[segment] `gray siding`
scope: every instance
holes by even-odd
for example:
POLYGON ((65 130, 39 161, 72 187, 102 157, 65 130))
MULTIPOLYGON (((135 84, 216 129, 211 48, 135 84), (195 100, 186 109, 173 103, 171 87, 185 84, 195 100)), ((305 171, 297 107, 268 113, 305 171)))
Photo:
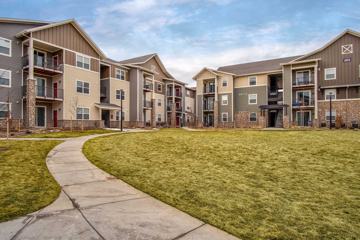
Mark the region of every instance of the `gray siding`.
POLYGON ((202 122, 203 120, 203 97, 202 95, 198 95, 197 98, 196 102, 197 106, 197 112, 196 112, 198 117, 198 121, 202 122))
POLYGON ((234 111, 237 112, 244 111, 255 112, 259 111, 259 106, 262 105, 266 105, 267 103, 267 86, 255 86, 257 87, 236 88, 234 88, 234 111), (248 104, 248 95, 250 94, 257 94, 257 104, 251 105, 248 104))
POLYGON ((220 94, 218 95, 219 99, 218 103, 219 107, 219 118, 221 122, 221 113, 224 112, 228 112, 228 121, 231 122, 232 118, 232 104, 233 100, 232 99, 233 97, 231 93, 226 93, 228 94, 220 94), (222 105, 222 96, 224 95, 228 95, 228 105, 222 105))
POLYGON ((106 80, 100 80, 100 88, 101 86, 100 90, 102 94, 103 90, 104 87, 105 89, 106 98, 105 96, 102 100, 102 102, 109 103, 110 103, 110 80, 108 79, 104 79, 106 80))
POLYGON ((129 74, 130 82, 130 121, 139 121, 138 118, 138 109, 139 105, 138 98, 138 89, 140 87, 138 81, 138 77, 137 77, 139 73, 138 69, 131 69, 129 74))
MULTIPOLYGON (((288 108, 288 113, 291 113, 292 105, 292 73, 291 66, 284 66, 283 69, 283 103, 290 106, 288 108)), ((289 119, 291 122, 291 114, 288 114, 290 119, 289 119)))
POLYGON ((39 25, 20 24, 0 23, 0 37, 2 37, 11 40, 12 48, 11 52, 11 57, 0 55, 0 69, 11 70, 11 88, 0 87, 0 102, 6 102, 9 94, 11 103, 12 113, 12 117, 16 119, 21 118, 22 106, 22 88, 21 90, 22 82, 22 64, 21 60, 22 52, 22 46, 21 41, 16 38, 15 39, 15 35, 23 30, 29 28, 33 28, 39 25))

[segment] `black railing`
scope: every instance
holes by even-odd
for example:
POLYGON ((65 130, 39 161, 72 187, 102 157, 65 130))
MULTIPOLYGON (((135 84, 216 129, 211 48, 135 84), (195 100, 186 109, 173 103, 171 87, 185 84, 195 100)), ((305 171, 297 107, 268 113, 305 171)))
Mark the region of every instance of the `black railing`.
POLYGON ((145 82, 143 88, 146 90, 152 90, 153 88, 153 84, 151 83, 145 82))
MULTIPOLYGON (((35 85, 35 96, 39 98, 50 99, 63 99, 63 89, 56 88, 52 87, 46 87, 35 85)), ((22 85, 22 90, 23 96, 25 96, 26 98, 27 87, 25 84, 23 87, 22 85)))
POLYGON ((144 108, 151 108, 152 106, 151 101, 146 101, 145 99, 144 104, 144 108))
POLYGON ((314 106, 314 102, 315 102, 313 98, 309 99, 297 100, 293 101, 293 107, 311 106, 314 106))
POLYGON ((203 110, 208 111, 213 111, 214 109, 214 105, 212 104, 204 104, 203 106, 203 110))
MULTIPOLYGON (((55 60, 52 58, 47 58, 41 57, 34 55, 34 67, 49 70, 58 71, 62 72, 63 71, 63 67, 62 60, 58 58, 59 59, 55 60)), ((29 59, 28 55, 26 55, 22 57, 22 63, 23 67, 25 67, 29 65, 29 59)))
POLYGON ((269 100, 274 100, 281 101, 283 98, 283 92, 281 91, 278 90, 280 89, 273 89, 269 88, 268 92, 268 96, 269 100))
POLYGON ((292 84, 294 85, 292 86, 297 86, 310 85, 314 84, 314 80, 312 75, 311 77, 307 77, 297 78, 294 79, 292 84))
POLYGON ((210 86, 205 86, 204 89, 204 93, 207 94, 211 93, 215 93, 215 86, 213 85, 208 85, 210 86))

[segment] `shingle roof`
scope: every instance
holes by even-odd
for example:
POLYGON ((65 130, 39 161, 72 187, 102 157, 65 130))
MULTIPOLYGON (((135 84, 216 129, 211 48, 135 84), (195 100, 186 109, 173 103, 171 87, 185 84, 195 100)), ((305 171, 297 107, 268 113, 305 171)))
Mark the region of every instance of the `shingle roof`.
POLYGON ((238 75, 244 75, 263 72, 268 72, 272 71, 281 70, 282 68, 280 64, 282 63, 286 63, 300 57, 301 56, 294 56, 290 57, 280 58, 275 59, 267 60, 260 61, 247 63, 232 65, 220 67, 219 66, 218 71, 222 71, 232 73, 238 75))
POLYGON ((150 58, 156 55, 156 53, 152 53, 154 54, 150 54, 146 55, 133 58, 120 61, 119 62, 119 63, 124 64, 131 64, 142 63, 146 61, 150 58))

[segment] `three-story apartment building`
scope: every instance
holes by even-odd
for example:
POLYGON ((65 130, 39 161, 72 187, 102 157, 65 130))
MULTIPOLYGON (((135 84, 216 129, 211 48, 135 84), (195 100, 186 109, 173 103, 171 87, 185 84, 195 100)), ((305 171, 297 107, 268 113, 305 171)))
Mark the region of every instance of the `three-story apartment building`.
POLYGON ((346 30, 321 48, 305 55, 254 62, 221 67, 216 70, 207 68, 202 69, 194 78, 197 82, 197 104, 198 126, 209 127, 282 127, 287 128, 293 126, 303 127, 307 126, 320 127, 329 126, 330 119, 340 127, 358 127, 360 120, 360 33, 350 30, 346 30), (332 107, 330 112, 330 98, 332 103, 332 107))
POLYGON ((121 121, 124 127, 165 126, 177 127, 186 124, 185 100, 186 96, 185 83, 177 80, 167 71, 157 54, 153 54, 122 61, 117 61, 107 58, 74 19, 54 23, 26 20, 1 18, 0 23, 0 128, 4 128, 6 118, 10 115, 11 127, 44 128, 75 128, 120 127, 121 121))

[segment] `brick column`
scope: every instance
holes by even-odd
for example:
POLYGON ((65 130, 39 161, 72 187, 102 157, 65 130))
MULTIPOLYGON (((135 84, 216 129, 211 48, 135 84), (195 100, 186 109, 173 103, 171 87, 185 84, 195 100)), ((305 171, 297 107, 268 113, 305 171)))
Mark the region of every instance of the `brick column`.
POLYGON ((35 127, 35 115, 36 95, 35 89, 34 70, 34 55, 33 40, 31 37, 29 40, 29 45, 28 49, 29 71, 28 77, 26 81, 26 116, 25 125, 27 128, 31 128, 35 127))
POLYGON ((154 129, 156 126, 156 113, 155 109, 156 107, 156 103, 155 99, 152 99, 151 102, 152 107, 151 112, 151 125, 154 129))
POLYGON ((176 128, 176 106, 174 101, 171 105, 171 126, 172 128, 176 128))

